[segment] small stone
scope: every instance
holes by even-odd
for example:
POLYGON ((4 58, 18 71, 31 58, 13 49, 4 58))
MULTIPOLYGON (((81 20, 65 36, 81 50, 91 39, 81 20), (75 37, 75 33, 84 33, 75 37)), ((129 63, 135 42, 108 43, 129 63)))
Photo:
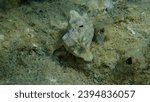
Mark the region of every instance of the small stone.
POLYGON ((64 45, 67 51, 73 54, 74 56, 79 57, 86 61, 92 61, 93 57, 93 56, 90 50, 90 46, 94 35, 94 30, 93 25, 89 18, 88 18, 87 14, 85 14, 82 16, 77 12, 73 10, 71 11, 70 12, 70 22, 69 20, 70 27, 69 31, 62 37, 62 39, 64 43, 64 45))
POLYGON ((4 40, 4 35, 0 35, 0 40, 4 40))

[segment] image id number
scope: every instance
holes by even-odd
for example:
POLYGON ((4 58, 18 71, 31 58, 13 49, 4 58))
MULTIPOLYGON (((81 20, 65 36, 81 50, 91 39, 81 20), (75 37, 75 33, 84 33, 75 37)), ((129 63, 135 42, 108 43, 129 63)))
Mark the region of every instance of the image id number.
POLYGON ((100 98, 133 98, 135 93, 135 90, 114 90, 116 91, 108 90, 100 90, 102 91, 98 90, 99 91, 89 90, 91 91, 86 90, 82 91, 84 90, 79 90, 78 93, 78 98, 91 98, 95 97, 100 98))

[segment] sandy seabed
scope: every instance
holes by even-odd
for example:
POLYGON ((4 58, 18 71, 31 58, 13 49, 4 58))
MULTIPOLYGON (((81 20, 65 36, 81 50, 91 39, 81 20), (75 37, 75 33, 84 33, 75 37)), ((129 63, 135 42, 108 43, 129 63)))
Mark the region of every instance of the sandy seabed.
POLYGON ((146 0, 142 2, 143 1, 130 0, 127 2, 122 2, 125 0, 115 0, 116 2, 112 7, 105 5, 104 0, 95 0, 91 3, 88 2, 88 0, 48 0, 44 1, 33 1, 27 4, 24 4, 17 6, 4 10, 4 7, 0 11, 0 84, 49 84, 58 85, 62 84, 66 85, 70 84, 73 85, 82 84, 80 85, 89 84, 94 84, 98 85, 109 84, 150 84, 150 5, 150 1, 146 0), (92 53, 94 57, 91 62, 86 62, 81 59, 76 57, 68 52, 63 46, 61 40, 62 36, 68 31, 69 23, 68 25, 69 18, 69 14, 70 10, 75 10, 81 14, 87 13, 89 17, 93 23, 95 31, 93 40, 90 48, 92 53))

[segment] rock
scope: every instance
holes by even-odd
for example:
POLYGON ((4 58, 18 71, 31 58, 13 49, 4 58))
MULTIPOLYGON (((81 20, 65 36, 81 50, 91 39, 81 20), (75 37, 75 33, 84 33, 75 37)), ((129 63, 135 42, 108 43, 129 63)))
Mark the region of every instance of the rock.
POLYGON ((99 3, 98 0, 88 0, 87 3, 87 5, 90 11, 94 11, 95 9, 95 11, 100 9, 99 3))
POLYGON ((4 40, 4 35, 0 34, 0 40, 4 40))
POLYGON ((106 0, 104 4, 106 9, 109 11, 114 8, 113 1, 111 0, 106 0))
POLYGON ((74 56, 79 57, 86 61, 92 61, 93 57, 93 56, 90 50, 90 47, 94 33, 94 30, 92 22, 90 21, 87 15, 88 14, 85 14, 82 16, 77 12, 73 10, 71 11, 70 12, 70 22, 69 20, 70 27, 69 31, 62 37, 66 50, 73 54, 74 56))

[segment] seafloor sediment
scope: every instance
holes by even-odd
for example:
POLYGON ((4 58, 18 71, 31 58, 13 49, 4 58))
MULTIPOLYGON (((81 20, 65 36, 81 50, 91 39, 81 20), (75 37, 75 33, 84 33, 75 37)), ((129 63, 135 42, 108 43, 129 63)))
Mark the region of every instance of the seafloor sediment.
POLYGON ((70 84, 74 85, 77 84, 150 84, 150 5, 150 0, 42 0, 31 0, 33 1, 25 0, 0 0, 0 84, 65 84, 63 85, 70 84), (71 9, 77 12, 81 15, 87 14, 87 15, 93 24, 94 31, 94 35, 92 42, 90 46, 90 50, 93 56, 93 60, 88 62, 82 59, 75 56, 66 49, 63 44, 62 39, 63 35, 67 33, 70 26, 69 22, 71 9))

